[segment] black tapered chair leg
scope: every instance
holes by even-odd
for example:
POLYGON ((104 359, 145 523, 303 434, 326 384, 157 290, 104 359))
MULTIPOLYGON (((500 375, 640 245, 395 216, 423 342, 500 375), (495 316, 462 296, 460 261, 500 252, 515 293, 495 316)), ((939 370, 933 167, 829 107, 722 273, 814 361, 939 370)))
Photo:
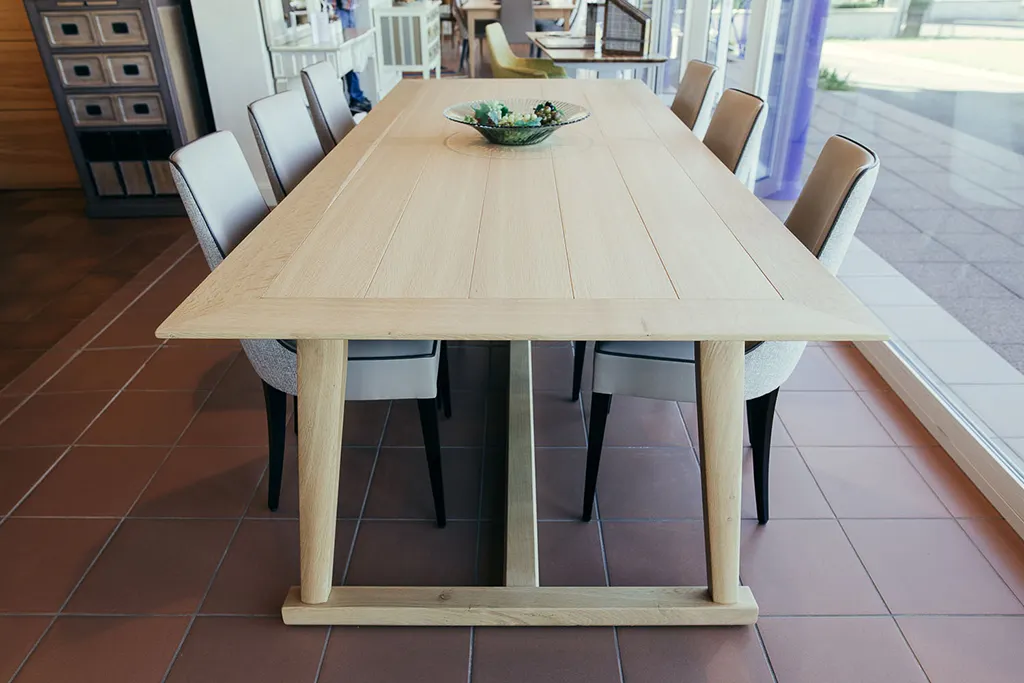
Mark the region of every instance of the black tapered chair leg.
POLYGON ((756 508, 759 524, 766 524, 769 518, 769 465, 772 429, 779 388, 763 396, 746 401, 749 433, 752 452, 756 508))
POLYGON ((466 61, 468 57, 469 49, 469 39, 464 37, 462 44, 459 63, 458 72, 460 73, 464 70, 466 61))
POLYGON ((447 341, 440 341, 440 354, 438 374, 438 400, 442 408, 446 418, 450 418, 452 414, 449 363, 447 341))
POLYGON ((298 398, 296 395, 293 400, 293 424, 294 432, 297 437, 298 433, 298 398))
POLYGON ((279 504, 283 467, 286 427, 287 395, 263 381, 263 387, 267 417, 269 449, 268 486, 268 506, 270 510, 276 511, 279 504))
POLYGON ((586 348, 587 341, 576 341, 574 344, 574 362, 573 373, 572 396, 573 401, 578 400, 580 395, 585 358, 586 348))
POLYGON ((599 467, 607 418, 610 408, 611 395, 594 392, 592 396, 585 480, 582 521, 587 522, 591 521, 599 467))
POLYGON ((418 406, 427 460, 429 476, 434 503, 437 526, 443 529, 446 525, 446 518, 441 460, 441 453, 439 437, 437 412, 433 399, 418 399, 418 406))

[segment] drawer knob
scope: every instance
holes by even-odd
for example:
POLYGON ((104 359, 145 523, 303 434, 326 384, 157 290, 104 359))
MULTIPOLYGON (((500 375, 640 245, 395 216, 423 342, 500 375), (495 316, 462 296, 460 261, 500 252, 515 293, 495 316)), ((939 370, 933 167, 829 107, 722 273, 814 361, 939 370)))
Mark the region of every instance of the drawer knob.
POLYGON ((88 77, 91 73, 91 68, 87 65, 74 65, 73 70, 74 74, 79 77, 88 77))
POLYGON ((142 103, 137 103, 133 105, 133 110, 135 114, 141 115, 145 115, 150 113, 150 108, 148 104, 142 103))
POLYGON ((99 105, 93 104, 89 104, 85 106, 85 111, 87 115, 92 116, 98 116, 102 115, 102 109, 99 105))
POLYGON ((61 28, 62 34, 70 36, 79 35, 79 25, 72 23, 62 23, 61 28))
POLYGON ((123 70, 123 73, 128 76, 137 76, 141 73, 138 64, 126 64, 122 66, 123 70))
POLYGON ((125 22, 113 22, 111 26, 113 33, 123 35, 129 33, 129 25, 125 22))

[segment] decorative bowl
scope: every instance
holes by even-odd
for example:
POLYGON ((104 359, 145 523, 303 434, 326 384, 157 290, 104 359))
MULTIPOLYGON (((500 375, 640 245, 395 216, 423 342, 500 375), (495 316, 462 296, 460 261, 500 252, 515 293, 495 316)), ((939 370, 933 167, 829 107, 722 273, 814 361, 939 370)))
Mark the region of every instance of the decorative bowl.
POLYGON ((490 142, 500 145, 520 146, 537 144, 547 138, 560 128, 584 120, 590 116, 590 112, 579 105, 567 102, 525 98, 512 98, 504 100, 479 100, 453 105, 444 111, 445 117, 455 122, 467 125, 475 129, 490 142))

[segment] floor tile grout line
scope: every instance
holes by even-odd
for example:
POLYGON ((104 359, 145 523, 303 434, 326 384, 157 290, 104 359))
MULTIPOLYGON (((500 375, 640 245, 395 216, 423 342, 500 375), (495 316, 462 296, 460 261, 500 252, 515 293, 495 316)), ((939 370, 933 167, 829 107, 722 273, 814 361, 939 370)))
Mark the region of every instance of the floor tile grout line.
POLYGON ((326 629, 323 647, 320 656, 315 674, 312 683, 318 683, 320 679, 325 661, 327 651, 333 630, 333 625, 328 625, 326 629))
MULTIPOLYGON (((379 461, 380 453, 390 419, 394 403, 393 399, 389 402, 374 458, 370 471, 362 503, 353 533, 341 580, 341 585, 346 585, 359 533, 367 505, 377 465, 379 461)), ((334 561, 337 563, 337 556, 334 561)))
POLYGON ((963 525, 959 518, 953 518, 953 520, 970 542, 1007 589, 1021 605, 1024 609, 1024 603, 1000 572, 996 568, 988 556, 976 542, 973 537, 963 525))
POLYGON ((926 680, 930 682, 932 680, 918 654, 913 647, 906 636, 906 635, 896 616, 892 615, 890 617, 893 623, 907 647, 913 656, 921 671, 926 680))
POLYGON ((776 673, 769 653, 758 623, 752 625, 762 653, 768 666, 773 683, 779 683, 778 675, 776 673))

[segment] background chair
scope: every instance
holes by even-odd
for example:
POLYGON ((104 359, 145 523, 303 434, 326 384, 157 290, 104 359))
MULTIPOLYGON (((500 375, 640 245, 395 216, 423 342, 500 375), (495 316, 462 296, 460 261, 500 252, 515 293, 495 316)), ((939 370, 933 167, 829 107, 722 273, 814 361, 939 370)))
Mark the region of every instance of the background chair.
POLYGON ((754 95, 735 89, 726 89, 723 94, 713 114, 703 141, 706 146, 742 181, 746 183, 756 163, 759 148, 752 141, 760 138, 759 130, 764 126, 766 106, 762 99, 754 95))
POLYGON ((486 26, 487 43, 489 52, 492 71, 495 78, 566 78, 566 73, 563 68, 555 65, 551 60, 522 58, 515 55, 510 48, 501 24, 494 23, 486 26))
POLYGON ((351 112, 343 84, 338 77, 335 67, 330 63, 325 61, 302 69, 300 76, 308 104, 313 125, 321 144, 324 154, 329 152, 355 127, 356 123, 351 112))
MULTIPOLYGON (((591 517, 606 423, 613 395, 618 394, 654 399, 696 402, 696 379, 695 344, 691 342, 597 342, 594 356, 594 385, 591 404, 587 461, 582 518, 587 522, 591 517)), ((879 161, 872 151, 847 138, 835 136, 828 140, 785 224, 790 231, 833 275, 838 271, 869 198, 878 174, 879 161)), ((764 524, 769 518, 768 477, 772 425, 779 387, 791 376, 806 346, 806 342, 769 342, 747 342, 745 361, 745 395, 750 441, 752 449, 756 504, 759 523, 764 524)))
MULTIPOLYGON (((175 182, 207 262, 212 270, 270 213, 236 141, 230 132, 217 132, 199 139, 174 152, 170 158, 175 182)), ((346 388, 346 400, 373 400, 417 399, 437 522, 441 528, 446 523, 437 414, 435 406, 439 380, 440 344, 435 341, 389 341, 350 341, 346 388)), ((288 394, 297 396, 297 359, 294 342, 283 340, 240 340, 246 355, 263 384, 269 434, 268 505, 272 511, 278 508, 283 466, 288 394)), ((447 393, 446 367, 440 381, 443 393, 447 393)))
POLYGON ((692 130, 699 130, 698 125, 711 109, 712 99, 708 97, 711 84, 717 69, 714 65, 698 60, 691 60, 687 66, 672 104, 671 109, 684 124, 692 130))
POLYGON ((277 201, 281 201, 324 157, 324 151, 312 122, 301 93, 294 91, 287 91, 252 102, 248 108, 250 123, 277 201))

